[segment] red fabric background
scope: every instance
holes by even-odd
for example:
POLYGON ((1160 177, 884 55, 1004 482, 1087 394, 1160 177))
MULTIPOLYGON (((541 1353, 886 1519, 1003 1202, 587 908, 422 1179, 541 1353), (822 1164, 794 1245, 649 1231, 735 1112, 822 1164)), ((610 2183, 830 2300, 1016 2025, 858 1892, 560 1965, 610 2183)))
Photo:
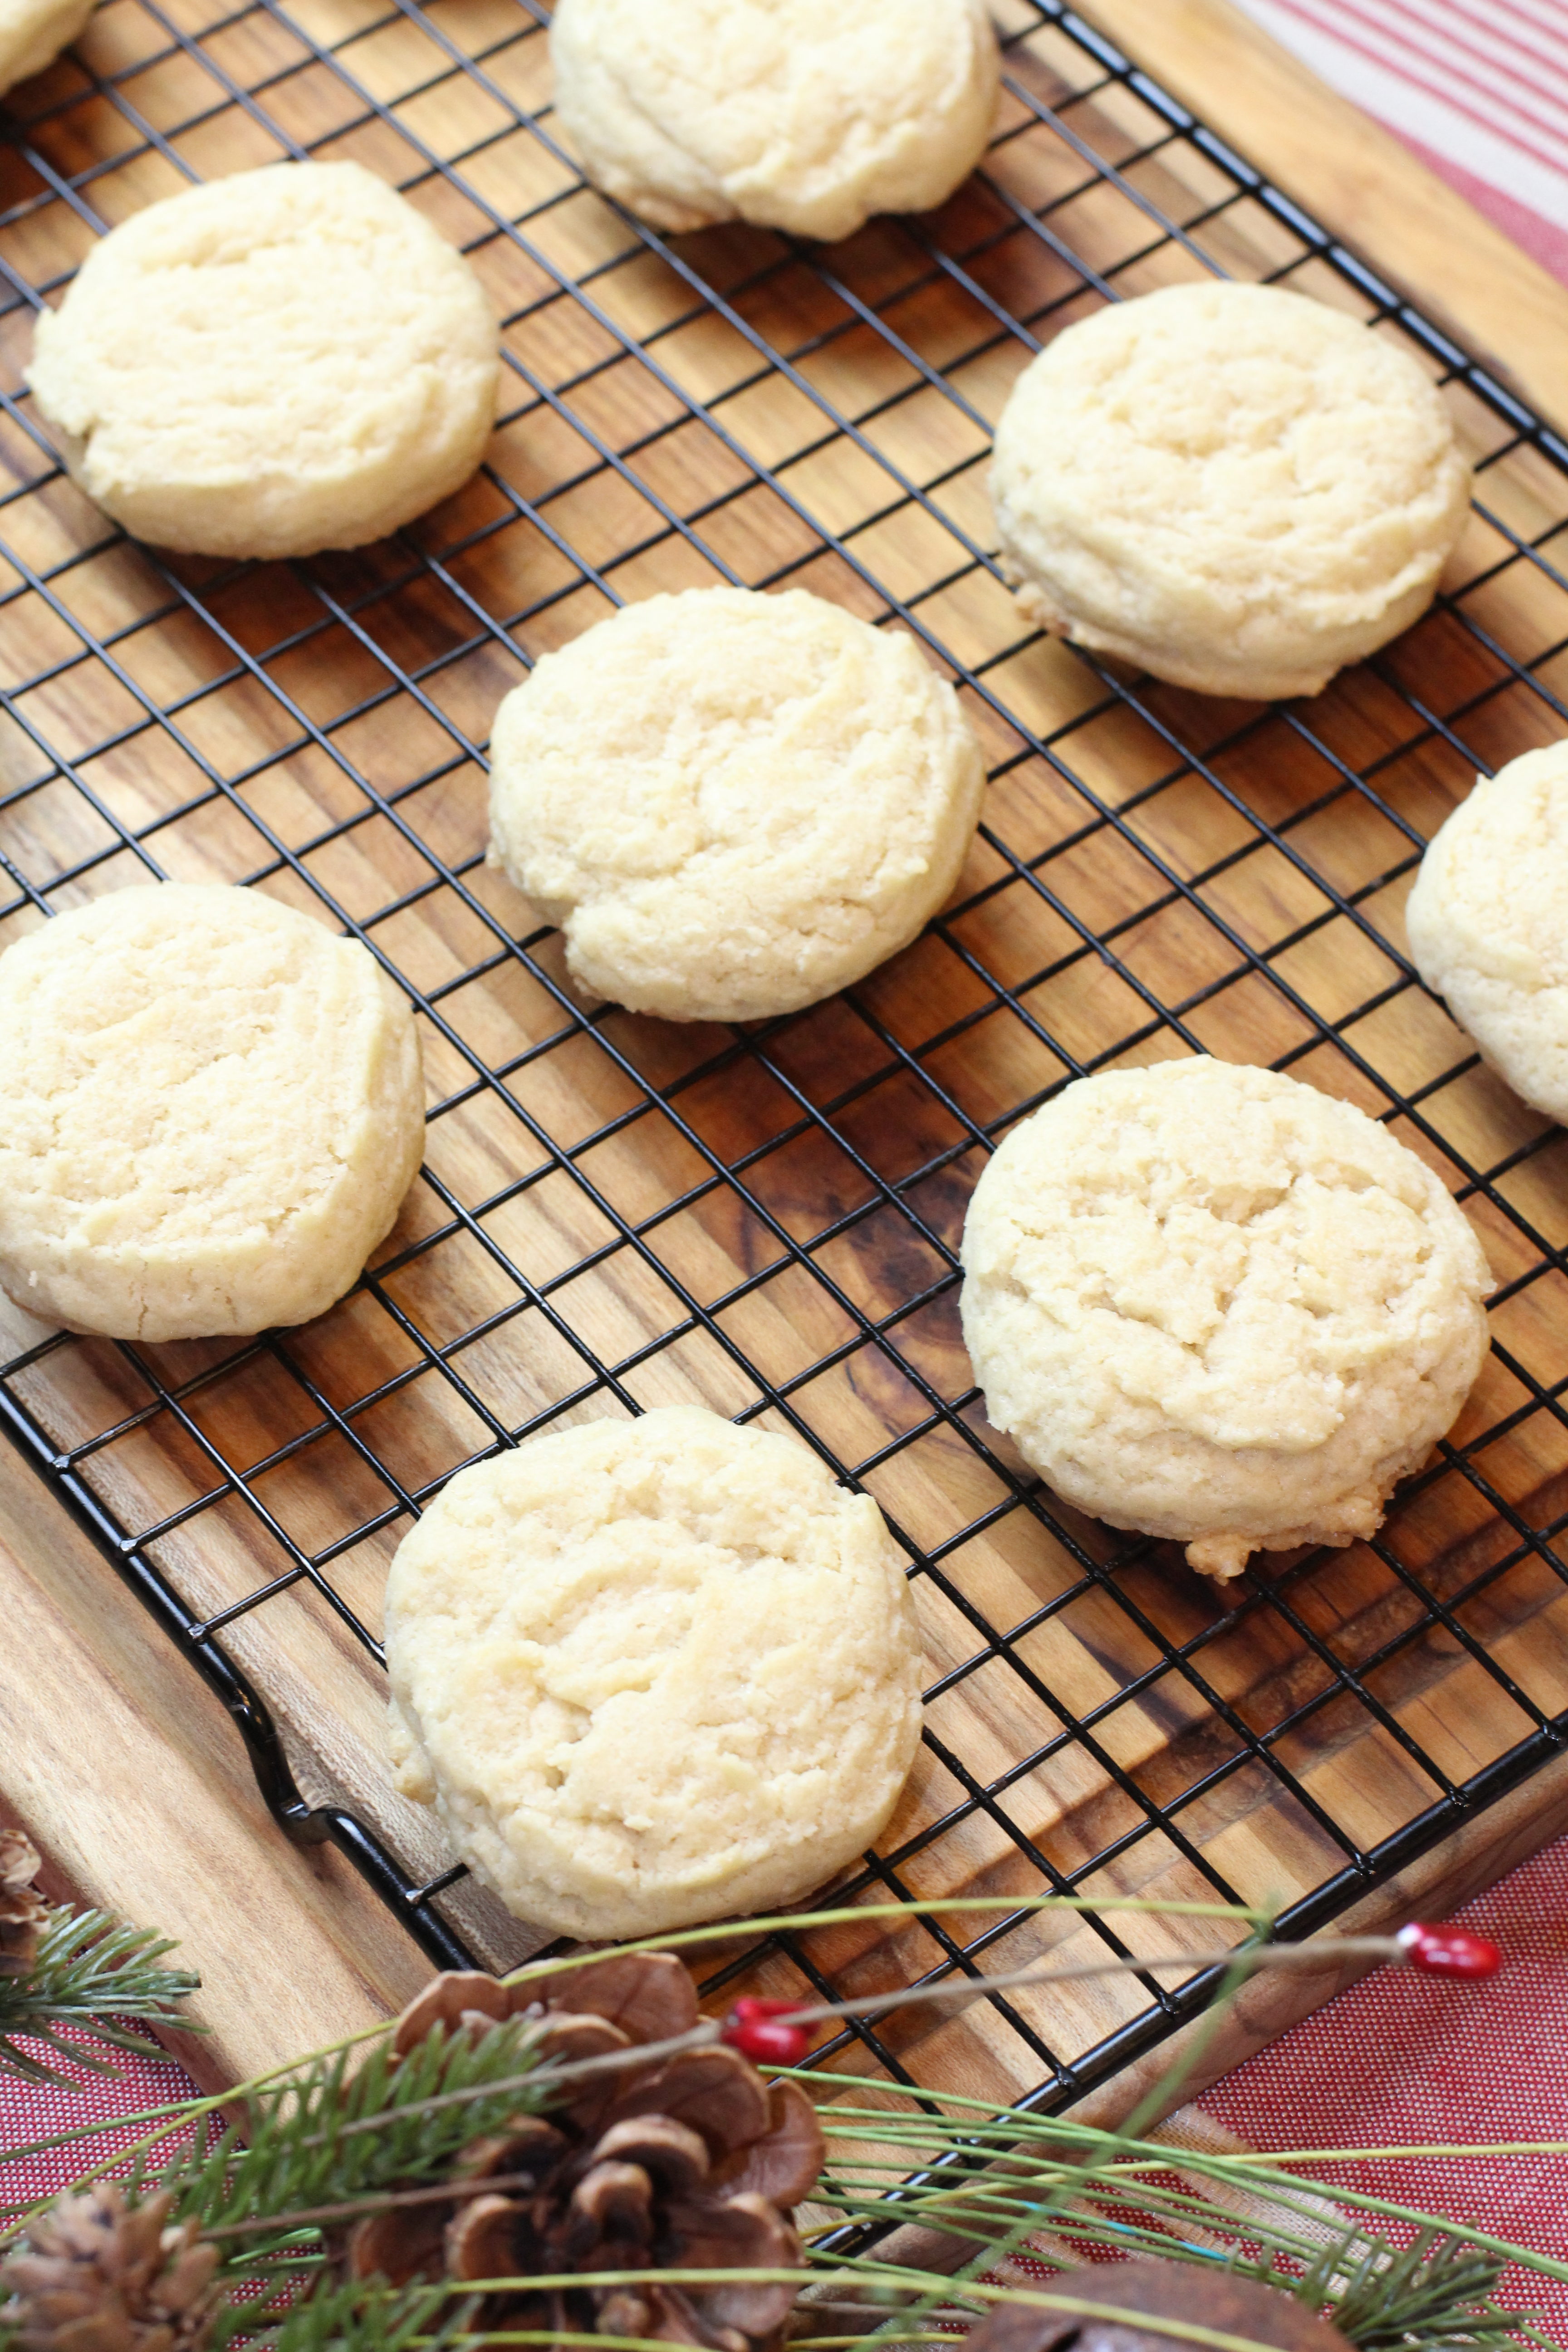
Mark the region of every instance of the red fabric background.
MULTIPOLYGON (((61 2071, 74 2074, 81 2089, 27 2084, 8 2074, 0 2074, 0 2203, 13 2204, 49 2194, 141 2137, 142 2127, 130 2126, 100 2137, 86 2154, 79 2146, 50 2151, 19 2161, 7 2159, 8 2152, 89 2121, 108 2120, 196 2095, 196 2087, 184 2071, 149 2042, 145 2053, 113 2053, 119 2072, 108 2076, 58 2062, 61 2071)), ((139 2032, 133 2021, 125 2021, 127 2031, 139 2032)))
MULTIPOLYGON (((1497 1940, 1506 1955, 1503 1971, 1487 1986, 1447 1985, 1407 1970, 1378 1970, 1215 2086, 1198 2104, 1219 2122, 1257 2147, 1310 2148, 1568 2138, 1568 1839, 1548 1848, 1458 1915, 1463 1923, 1497 1940)), ((1334 2168, 1320 2177, 1341 2183, 1351 2203, 1357 2189, 1461 2220, 1561 2260, 1568 2259, 1568 2157, 1448 2159, 1414 2158, 1334 2168)), ((1553 2339, 1568 2345, 1568 2290, 1516 2269, 1505 2277, 1502 2298, 1513 2308, 1536 2312, 1553 2339)))

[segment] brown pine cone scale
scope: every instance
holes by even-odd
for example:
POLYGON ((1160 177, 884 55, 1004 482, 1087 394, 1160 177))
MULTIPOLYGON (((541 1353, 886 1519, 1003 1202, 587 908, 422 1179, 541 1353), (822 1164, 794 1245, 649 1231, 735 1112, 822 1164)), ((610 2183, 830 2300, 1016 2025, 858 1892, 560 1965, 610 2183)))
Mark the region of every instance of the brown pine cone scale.
POLYGON ((1346 2336, 1290 2294, 1239 2273, 1151 2257, 1094 2265, 1041 2282, 1044 2288, 1160 2320, 1161 2329, 1141 2327, 1135 2316, 1126 2319, 1049 2310, 1026 2305, 998 2305, 967 2339, 967 2352, 1177 2352, 1200 2341, 1184 2331, 1186 2324, 1289 2352, 1354 2352, 1346 2336))
POLYGON ((50 1918, 48 1910, 31 1885, 42 1866, 41 1856, 23 1832, 14 1829, 0 1829, 0 1977, 22 1977, 30 1974, 35 1964, 39 1936, 50 1918))

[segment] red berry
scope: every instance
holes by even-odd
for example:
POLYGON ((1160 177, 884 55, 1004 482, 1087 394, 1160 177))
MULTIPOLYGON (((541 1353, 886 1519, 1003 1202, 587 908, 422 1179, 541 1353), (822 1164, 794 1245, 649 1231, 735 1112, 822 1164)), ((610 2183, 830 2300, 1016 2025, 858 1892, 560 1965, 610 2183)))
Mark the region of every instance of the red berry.
POLYGON ((810 2048, 810 2036, 805 2028, 787 2021, 790 2015, 805 2005, 797 2001, 742 1996, 736 2001, 721 2030, 721 2040, 753 2061, 784 2066, 799 2065, 810 2048))
POLYGON ((1413 1923, 1400 1930, 1395 1939, 1410 1965, 1424 1972, 1463 1979, 1482 1980, 1495 1976, 1503 1962, 1500 1949, 1489 1940, 1463 1929, 1445 1925, 1413 1923))

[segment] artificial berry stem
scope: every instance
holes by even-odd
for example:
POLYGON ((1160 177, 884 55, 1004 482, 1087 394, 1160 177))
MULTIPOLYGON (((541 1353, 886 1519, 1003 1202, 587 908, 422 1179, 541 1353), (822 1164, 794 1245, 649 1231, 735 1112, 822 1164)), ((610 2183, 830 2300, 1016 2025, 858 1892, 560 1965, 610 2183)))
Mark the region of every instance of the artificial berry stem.
POLYGON ((920 2000, 967 2000, 1009 1988, 1071 1981, 1116 1973, 1222 1966, 1318 1966, 1331 1960, 1363 1957, 1452 1979, 1477 1981, 1491 1978, 1502 1964, 1500 1948, 1463 1928, 1414 1922, 1392 1937, 1325 1937, 1301 1944, 1146 1957, 1119 1956, 1053 1969, 1034 1965, 997 1975, 956 1979, 843 2003, 807 2003, 748 1996, 740 1998, 719 2030, 719 2038, 757 2062, 782 2065, 799 2064, 811 2045, 806 2028, 819 2022, 877 2015, 920 2000))
POLYGON ((839 2003, 811 2003, 742 1995, 723 2020, 705 2019, 689 2032, 658 2042, 545 2069, 551 2081, 574 2080, 721 2042, 758 2063, 788 2067, 803 2063, 812 2046, 809 2028, 820 2022, 876 2016, 919 2001, 952 2000, 963 2003, 1016 1987, 1052 1985, 1127 1972, 1192 1971, 1205 1968, 1317 1967, 1345 1958, 1365 1958, 1462 1980, 1481 1981, 1496 1974, 1503 1957, 1496 1945, 1464 1929, 1415 1922, 1392 1937, 1320 1937, 1301 1944, 1263 1945, 1158 1956, 1119 1956, 1054 1969, 1032 1965, 990 1976, 962 1977, 839 2003))

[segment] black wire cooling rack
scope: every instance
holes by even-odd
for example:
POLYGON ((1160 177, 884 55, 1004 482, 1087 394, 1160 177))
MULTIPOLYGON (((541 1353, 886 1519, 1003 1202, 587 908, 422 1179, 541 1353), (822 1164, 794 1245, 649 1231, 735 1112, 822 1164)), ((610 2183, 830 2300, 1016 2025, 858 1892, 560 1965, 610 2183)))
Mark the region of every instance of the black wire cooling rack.
MULTIPOLYGON (((1285 1899, 1284 1932, 1318 1928, 1555 1755, 1568 1717, 1563 1138, 1509 1097, 1413 979, 1398 912, 1423 840, 1474 773, 1562 730, 1568 675, 1568 450, 1511 395, 1064 5, 1006 0, 1007 95, 985 168, 935 217, 876 224, 837 249, 732 227, 665 241, 584 189, 550 117, 544 10, 531 0, 108 0, 75 56, 17 94, 0 210, 5 312, 0 941, 96 893, 151 876, 244 881, 316 909, 367 944, 418 1008, 433 1097, 425 1175, 373 1274, 321 1325, 230 1347, 130 1348, 14 1327, 0 1386, 6 1431, 232 1712, 277 1820, 342 1847, 438 1962, 469 1958, 465 1890, 386 1792, 374 1742, 380 1579, 398 1533, 460 1463, 571 1417, 689 1398, 795 1433, 880 1502, 909 1555, 934 1668, 923 1762, 905 1809, 841 1899, 1051 1892, 1285 1899), (956 1246, 966 1194, 996 1134, 1084 1070, 1199 1048, 1293 1070, 1373 1109, 1434 1163, 1481 1226, 1498 1272, 1494 1358, 1462 1423, 1369 1547, 1258 1562, 1223 1592, 1188 1575, 1172 1549, 1113 1535, 1063 1510, 986 1424, 956 1332, 956 1246), (495 702, 530 658, 631 596, 716 580, 809 586, 912 633, 958 681, 994 761, 986 823, 954 904, 905 957, 829 1006, 742 1033, 641 1022, 574 995, 547 933, 485 866, 481 748, 495 702), (1094 303, 1209 268, 1297 285, 1399 336, 1439 377, 1480 463, 1481 500, 1448 592, 1417 631, 1314 702, 1266 710, 1186 697, 1049 645, 1026 627, 995 573, 983 482, 989 428, 1026 356, 1094 303), (164 560, 114 533, 60 474, 20 383, 30 320, 106 226, 195 177, 304 154, 362 159, 403 187, 473 258, 505 315, 508 404, 482 478, 416 530, 360 555, 259 569, 164 560)), ((1203 1969, 1174 1989, 1140 1974, 1077 2011, 998 1995, 931 2037, 857 2026, 826 2053, 868 2074, 932 2083, 982 2056, 1004 2092, 1054 2105, 1081 2095, 1190 2017, 1213 1988, 1203 1969)), ((797 1933, 724 1954, 716 1983, 761 1966, 832 1997, 892 1965, 910 1982, 1016 1958, 1033 1930, 1017 1909, 932 1918, 889 1948, 797 1933)), ((1125 1915, 1090 1914, 1080 1933, 1100 1948, 1168 1949, 1125 1915)))

